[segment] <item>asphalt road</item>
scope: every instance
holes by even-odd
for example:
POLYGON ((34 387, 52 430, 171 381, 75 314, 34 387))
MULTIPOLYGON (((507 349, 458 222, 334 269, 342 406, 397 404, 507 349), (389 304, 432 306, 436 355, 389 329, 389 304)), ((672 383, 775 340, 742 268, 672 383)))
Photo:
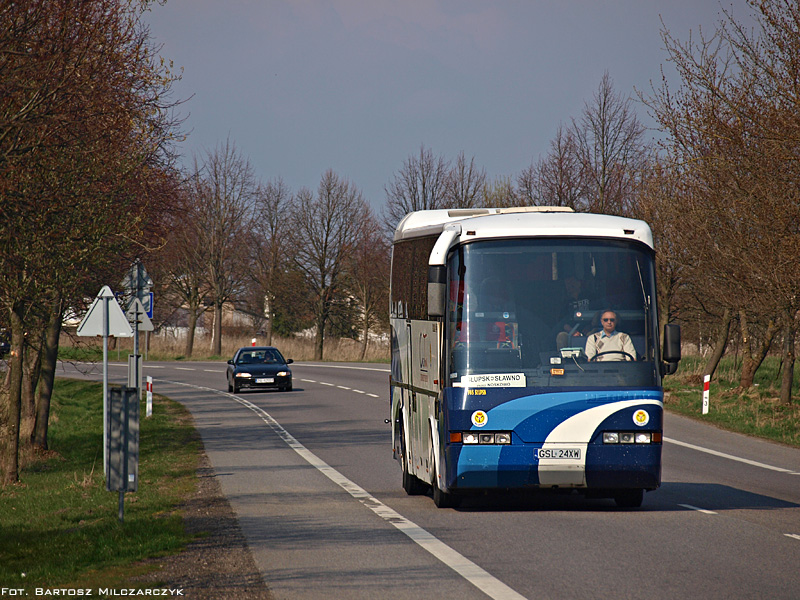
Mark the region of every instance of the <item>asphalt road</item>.
MULTIPOLYGON (((294 363, 293 392, 226 392, 224 363, 185 363, 145 363, 145 375, 153 375, 155 391, 183 403, 193 415, 222 488, 238 516, 255 559, 277 599, 330 598, 600 598, 800 598, 800 451, 726 432, 675 415, 666 415, 662 488, 646 495, 641 509, 621 510, 611 501, 549 494, 469 499, 458 509, 436 509, 430 497, 405 495, 398 465, 391 457, 387 365, 294 363)), ((126 379, 126 365, 110 365, 110 381, 120 382, 126 379)), ((79 367, 88 377, 101 378, 101 365, 79 367)), ((74 366, 65 364, 59 375, 72 375, 74 366)))

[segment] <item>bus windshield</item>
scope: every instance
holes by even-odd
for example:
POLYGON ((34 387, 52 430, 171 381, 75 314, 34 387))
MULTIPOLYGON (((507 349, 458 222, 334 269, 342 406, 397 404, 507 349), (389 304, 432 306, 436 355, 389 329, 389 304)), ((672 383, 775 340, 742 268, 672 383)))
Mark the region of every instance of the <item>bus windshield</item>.
POLYGON ((448 257, 449 296, 446 329, 446 355, 450 385, 465 387, 582 387, 591 388, 660 386, 657 351, 653 252, 639 243, 618 240, 534 239, 477 241, 456 247, 448 257))

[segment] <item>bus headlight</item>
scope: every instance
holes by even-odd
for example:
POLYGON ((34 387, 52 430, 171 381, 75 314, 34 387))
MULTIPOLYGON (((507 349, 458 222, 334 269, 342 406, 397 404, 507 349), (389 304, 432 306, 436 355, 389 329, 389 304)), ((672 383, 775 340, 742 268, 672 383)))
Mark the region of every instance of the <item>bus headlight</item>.
MULTIPOLYGON (((511 432, 480 432, 468 431, 460 433, 462 443, 468 445, 480 444, 483 445, 507 445, 511 444, 511 432)), ((453 438, 453 436, 451 432, 451 442, 453 438)))
POLYGON ((660 443, 662 440, 662 434, 659 432, 602 432, 602 444, 643 444, 660 443))

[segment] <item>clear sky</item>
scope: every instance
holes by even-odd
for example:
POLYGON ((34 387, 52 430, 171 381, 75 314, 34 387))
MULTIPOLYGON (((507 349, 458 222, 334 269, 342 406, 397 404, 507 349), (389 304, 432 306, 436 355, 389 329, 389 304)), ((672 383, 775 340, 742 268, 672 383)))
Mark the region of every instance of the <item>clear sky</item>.
MULTIPOLYGON (((281 176, 293 192, 305 186, 314 190, 327 168, 356 184, 376 210, 385 204, 384 189, 407 158, 423 145, 451 161, 462 151, 491 177, 515 176, 545 152, 559 125, 579 117, 585 102, 589 102, 607 70, 618 92, 628 95, 660 81, 662 65, 670 72, 660 33, 664 26, 678 39, 712 31, 724 7, 740 18, 751 14, 743 0, 231 0, 168 0, 165 6, 155 5, 147 18, 155 43, 163 44, 161 55, 183 69, 182 80, 175 86, 175 98, 188 99, 180 109, 189 137, 181 146, 187 166, 193 153, 200 155, 229 138, 251 162, 258 178, 265 181, 281 176)), ((637 106, 640 119, 651 125, 644 106, 637 106)))

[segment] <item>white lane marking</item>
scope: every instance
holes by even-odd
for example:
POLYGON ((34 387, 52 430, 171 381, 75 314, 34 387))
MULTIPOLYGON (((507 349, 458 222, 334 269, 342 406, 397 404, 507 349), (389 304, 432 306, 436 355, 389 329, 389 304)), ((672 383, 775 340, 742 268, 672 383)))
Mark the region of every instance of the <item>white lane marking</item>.
POLYGON ((333 387, 335 386, 335 384, 326 382, 319 382, 320 385, 323 385, 333 387))
POLYGON ((380 398, 380 396, 375 394, 369 393, 365 394, 370 397, 376 398, 380 398))
POLYGON ((762 463, 713 450, 692 444, 664 437, 663 441, 695 450, 723 458, 778 472, 794 475, 800 474, 791 470, 762 463))
POLYGON ((346 366, 338 365, 331 365, 312 363, 314 364, 304 363, 294 363, 295 366, 305 366, 312 367, 329 368, 348 369, 355 370, 374 371, 390 373, 392 371, 389 369, 383 369, 363 367, 346 366))
POLYGON ((692 510, 700 512, 705 514, 714 515, 718 514, 716 512, 704 509, 687 504, 679 504, 679 506, 692 510))
POLYGON ((340 389, 347 390, 349 391, 353 389, 352 388, 344 386, 339 385, 335 386, 340 389))
POLYGON ((205 369, 202 371, 206 372, 213 373, 224 373, 225 371, 220 370, 205 369))
POLYGON ((317 381, 315 380, 305 379, 301 379, 302 382, 313 383, 317 383, 317 381))
POLYGON ((177 367, 175 367, 176 370, 189 371, 194 371, 197 369, 193 368, 177 367))
POLYGON ((790 538, 797 539, 795 540, 800 540, 800 535, 796 534, 792 534, 786 533, 784 535, 790 538))
POLYGON ((293 450, 307 462, 385 521, 391 524, 428 552, 491 598, 498 600, 527 600, 521 595, 476 564, 453 549, 427 531, 401 515, 372 496, 365 490, 330 466, 305 447, 268 413, 249 401, 229 393, 190 384, 169 381, 170 383, 227 396, 256 414, 293 450))

